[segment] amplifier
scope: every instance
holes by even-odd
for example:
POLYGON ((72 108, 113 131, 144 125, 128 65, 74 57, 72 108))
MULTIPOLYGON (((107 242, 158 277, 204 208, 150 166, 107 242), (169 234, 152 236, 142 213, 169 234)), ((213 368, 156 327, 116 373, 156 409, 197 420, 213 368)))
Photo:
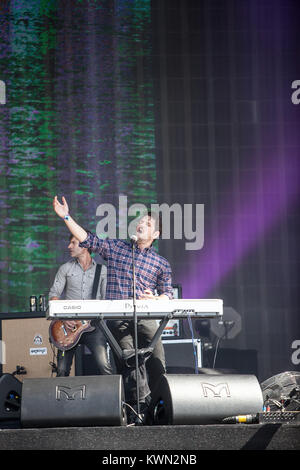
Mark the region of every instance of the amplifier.
POLYGON ((168 340, 162 340, 165 352, 166 364, 167 372, 170 373, 188 373, 186 372, 194 373, 195 370, 202 367, 202 355, 201 340, 199 339, 192 340, 192 339, 172 339, 168 340))

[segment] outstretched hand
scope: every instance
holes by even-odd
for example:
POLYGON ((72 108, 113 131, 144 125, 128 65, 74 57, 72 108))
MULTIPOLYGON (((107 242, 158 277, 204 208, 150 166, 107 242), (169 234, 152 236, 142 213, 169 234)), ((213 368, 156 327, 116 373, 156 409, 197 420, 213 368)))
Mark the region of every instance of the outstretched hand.
MULTIPOLYGON (((82 227, 77 224, 75 220, 71 217, 67 217, 65 220, 67 227, 73 236, 81 242, 82 242, 87 239, 88 234, 82 227)), ((62 203, 59 202, 57 196, 55 196, 53 200, 53 206, 54 210, 59 217, 61 218, 65 218, 65 216, 69 215, 69 208, 66 200, 63 196, 62 199, 62 203)))
POLYGON ((62 218, 69 214, 69 210, 68 205, 66 200, 63 196, 62 199, 62 204, 59 202, 57 196, 55 196, 53 200, 53 206, 54 210, 58 216, 62 218))

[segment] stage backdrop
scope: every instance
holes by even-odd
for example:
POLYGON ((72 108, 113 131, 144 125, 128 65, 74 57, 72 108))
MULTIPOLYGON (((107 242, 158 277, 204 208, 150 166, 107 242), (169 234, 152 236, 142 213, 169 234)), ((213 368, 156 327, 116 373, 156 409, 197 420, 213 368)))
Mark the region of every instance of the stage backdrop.
POLYGON ((86 228, 96 232, 99 217, 97 210, 101 204, 110 204, 117 209, 117 236, 127 208, 135 203, 165 203, 182 217, 182 237, 159 241, 156 248, 172 264, 174 283, 182 284, 184 298, 223 298, 228 329, 213 322, 206 325, 193 322, 193 330, 184 322, 184 336, 202 336, 213 349, 207 352, 207 363, 211 365, 211 354, 217 367, 228 349, 236 356, 250 350, 255 356, 258 377, 262 380, 285 370, 299 370, 300 354, 299 287, 299 223, 297 216, 299 189, 299 155, 300 73, 298 43, 297 2, 286 0, 113 0, 13 0, 0 2, 0 56, 1 260, 1 312, 28 311, 30 295, 47 294, 59 265, 67 260, 68 231, 52 211, 53 195, 66 196, 75 219, 86 228), (196 249, 187 249, 188 235, 184 217, 184 205, 189 205, 193 213, 193 228, 202 231, 203 243, 196 249), (204 223, 197 225, 197 205, 204 210, 204 223), (119 207, 120 197, 127 198, 127 206, 119 207))

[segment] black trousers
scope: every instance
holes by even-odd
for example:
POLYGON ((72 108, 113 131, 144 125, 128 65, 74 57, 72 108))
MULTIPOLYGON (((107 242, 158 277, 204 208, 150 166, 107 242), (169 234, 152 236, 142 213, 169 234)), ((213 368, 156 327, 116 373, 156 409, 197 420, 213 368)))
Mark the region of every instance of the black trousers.
MULTIPOLYGON (((139 398, 140 402, 144 402, 146 397, 155 390, 160 377, 166 372, 165 363, 165 355, 163 345, 161 339, 159 339, 151 355, 147 358, 139 357, 139 365, 138 369, 139 375, 139 398)), ((120 361, 114 356, 118 372, 123 376, 123 380, 125 392, 125 401, 135 403, 137 399, 136 388, 137 390, 137 377, 135 363, 135 353, 128 362, 120 361)), ((107 321, 108 326, 116 340, 117 340, 122 350, 134 350, 135 343, 134 338, 134 322, 126 320, 118 321, 107 321)), ((138 349, 149 347, 158 327, 156 320, 139 320, 137 325, 138 337, 138 349)))
MULTIPOLYGON (((107 342, 103 333, 99 326, 92 323, 95 328, 96 329, 90 332, 83 333, 78 344, 82 344, 86 345, 93 355, 97 365, 98 370, 100 375, 111 375, 113 372, 111 364, 110 364, 107 352, 107 342)), ((57 362, 58 360, 57 369, 57 376, 69 376, 71 368, 74 355, 76 350, 77 345, 76 347, 64 352, 60 350, 58 351, 57 362)))

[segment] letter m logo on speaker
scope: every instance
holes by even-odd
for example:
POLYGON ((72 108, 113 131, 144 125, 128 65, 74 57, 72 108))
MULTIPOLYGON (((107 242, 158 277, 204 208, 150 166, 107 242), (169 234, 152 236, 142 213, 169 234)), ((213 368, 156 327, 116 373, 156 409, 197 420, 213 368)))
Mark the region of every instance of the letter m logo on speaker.
POLYGON ((63 398, 67 400, 75 400, 76 397, 83 400, 86 399, 86 385, 81 385, 74 387, 70 387, 61 385, 57 385, 56 388, 56 400, 60 400, 63 398))
POLYGON ((203 396, 207 398, 210 396, 211 397, 216 397, 221 398, 222 396, 229 397, 231 396, 228 384, 226 383, 213 384, 207 383, 203 383, 201 384, 202 386, 203 396))

